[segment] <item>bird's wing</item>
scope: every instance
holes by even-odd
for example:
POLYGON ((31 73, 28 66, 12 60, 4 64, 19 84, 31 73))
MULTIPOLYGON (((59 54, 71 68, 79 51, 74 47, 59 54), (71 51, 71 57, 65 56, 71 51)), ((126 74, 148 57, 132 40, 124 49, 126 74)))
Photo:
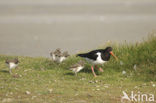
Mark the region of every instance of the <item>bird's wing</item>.
POLYGON ((95 50, 88 53, 89 60, 90 59, 96 60, 98 56, 97 53, 98 52, 100 51, 95 50))
POLYGON ((96 55, 97 51, 91 51, 91 52, 80 54, 76 55, 84 58, 86 58, 96 60, 96 59, 98 55, 97 54, 96 55))
POLYGON ((79 66, 79 64, 75 64, 69 67, 72 68, 77 68, 75 67, 79 66))

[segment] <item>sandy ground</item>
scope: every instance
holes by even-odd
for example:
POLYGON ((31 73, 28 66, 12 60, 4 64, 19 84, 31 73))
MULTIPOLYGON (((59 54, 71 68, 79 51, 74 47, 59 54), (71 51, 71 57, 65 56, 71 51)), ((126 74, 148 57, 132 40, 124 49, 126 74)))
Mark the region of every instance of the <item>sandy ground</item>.
POLYGON ((59 47, 64 50, 68 50, 70 53, 74 54, 81 51, 85 51, 96 48, 105 44, 109 40, 116 42, 122 42, 124 41, 133 42, 142 40, 143 37, 146 38, 149 32, 156 31, 156 0, 107 0, 109 1, 103 0, 76 0, 78 1, 72 0, 54 0, 56 1, 48 0, 37 0, 39 1, 31 0, 0 0, 0 54, 16 55, 33 56, 42 56, 49 57, 49 52, 59 47))

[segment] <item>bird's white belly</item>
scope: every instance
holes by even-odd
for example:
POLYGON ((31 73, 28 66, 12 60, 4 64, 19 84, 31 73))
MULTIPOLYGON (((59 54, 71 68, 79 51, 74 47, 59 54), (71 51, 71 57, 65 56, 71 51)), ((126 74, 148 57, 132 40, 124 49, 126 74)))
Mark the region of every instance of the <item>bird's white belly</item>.
POLYGON ((12 69, 17 67, 17 64, 13 63, 9 63, 9 68, 12 69))
POLYGON ((97 58, 95 62, 94 60, 94 64, 102 64, 106 62, 107 61, 102 60, 101 56, 97 58))
POLYGON ((64 57, 60 57, 59 60, 60 64, 62 62, 67 58, 64 57))
POLYGON ((62 56, 64 57, 55 57, 55 60, 53 60, 59 63, 63 62, 66 58, 67 57, 62 56))
POLYGON ((78 72, 83 69, 83 66, 79 66, 76 71, 77 72, 78 72))
POLYGON ((85 58, 87 61, 93 64, 102 64, 106 62, 107 61, 102 60, 101 57, 99 57, 95 60, 89 59, 90 58, 85 58))

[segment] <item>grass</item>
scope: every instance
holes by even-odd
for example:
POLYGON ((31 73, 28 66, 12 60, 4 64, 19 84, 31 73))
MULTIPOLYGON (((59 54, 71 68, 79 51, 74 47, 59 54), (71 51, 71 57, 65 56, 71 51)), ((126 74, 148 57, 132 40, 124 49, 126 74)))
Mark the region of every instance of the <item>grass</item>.
MULTIPOLYGON (((69 66, 75 63, 81 59, 77 57, 73 56, 70 57, 65 61, 61 64, 57 64, 51 61, 50 59, 41 57, 34 58, 30 57, 26 57, 20 56, 18 57, 20 62, 18 69, 14 69, 13 73, 19 76, 15 77, 9 75, 8 69, 5 64, 5 58, 15 58, 12 56, 0 55, 0 101, 6 103, 4 102, 17 103, 120 103, 121 101, 122 91, 126 91, 129 95, 131 91, 145 93, 154 94, 156 97, 156 86, 155 88, 156 80, 156 36, 151 35, 148 40, 144 40, 143 42, 134 44, 130 44, 126 43, 122 44, 112 44, 114 43, 109 44, 114 48, 114 53, 119 57, 119 61, 115 61, 112 57, 109 62, 101 66, 104 70, 103 74, 96 71, 99 77, 94 78, 91 72, 90 64, 86 65, 84 70, 83 70, 76 76, 70 71, 68 70, 69 66), (126 74, 122 74, 122 71, 126 71, 126 74)), ((101 48, 105 48, 105 46, 101 48)))

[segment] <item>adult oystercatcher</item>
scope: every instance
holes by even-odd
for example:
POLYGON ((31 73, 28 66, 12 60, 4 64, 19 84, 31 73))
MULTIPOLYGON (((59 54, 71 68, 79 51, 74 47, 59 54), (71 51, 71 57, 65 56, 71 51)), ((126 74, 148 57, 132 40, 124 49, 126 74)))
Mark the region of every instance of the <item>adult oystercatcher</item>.
MULTIPOLYGON (((107 47, 104 49, 99 49, 91 51, 87 53, 82 54, 78 54, 76 55, 84 58, 89 62, 96 66, 98 64, 102 64, 108 61, 109 61, 111 54, 114 58, 115 57, 116 60, 118 60, 118 59, 114 54, 112 50, 112 47, 107 47)), ((96 74, 95 74, 93 66, 91 66, 92 72, 95 77, 96 77, 96 74)), ((102 72, 104 70, 101 68, 98 69, 102 72)))
POLYGON ((77 77, 77 73, 83 69, 84 67, 85 62, 81 60, 79 62, 75 64, 70 67, 70 71, 71 69, 75 74, 77 77))
POLYGON ((11 69, 12 71, 12 69, 17 67, 19 62, 17 58, 13 59, 8 60, 8 59, 4 62, 8 65, 9 69, 9 73, 12 74, 11 69))

